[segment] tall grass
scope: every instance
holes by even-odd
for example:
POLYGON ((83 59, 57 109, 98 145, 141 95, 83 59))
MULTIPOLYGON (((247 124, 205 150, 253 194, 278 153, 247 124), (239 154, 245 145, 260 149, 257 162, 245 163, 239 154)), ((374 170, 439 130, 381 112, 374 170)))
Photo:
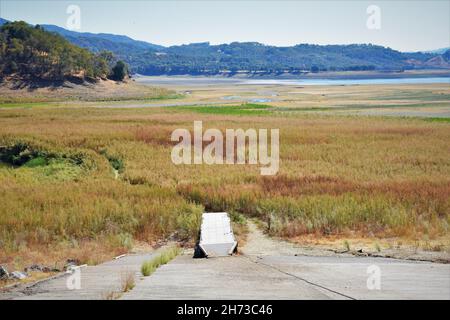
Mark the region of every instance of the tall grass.
POLYGON ((197 106, 181 107, 177 110, 182 110, 191 111, 195 112, 208 114, 227 115, 267 115, 271 113, 268 109, 271 107, 267 105, 246 103, 245 104, 239 105, 212 106, 197 106))
POLYGON ((292 114, 260 117, 252 114, 208 114, 162 108, 110 109, 48 106, 34 109, 4 109, 0 114, 0 147, 24 143, 31 153, 44 158, 28 165, 0 164, 0 263, 19 264, 46 262, 51 264, 74 255, 85 261, 98 261, 112 254, 129 250, 136 241, 152 242, 173 236, 185 242, 196 238, 203 209, 215 211, 229 210, 270 222, 272 234, 293 237, 303 234, 326 235, 330 234, 420 237, 425 234, 430 238, 449 235, 450 221, 450 167, 448 145, 450 138, 450 125, 419 120, 320 116, 292 114), (171 146, 170 133, 177 128, 192 128, 193 120, 203 120, 205 128, 233 129, 242 128, 280 128, 281 162, 279 174, 273 177, 261 177, 258 165, 173 165, 170 159, 171 146), (114 179, 111 167, 121 171, 120 179, 114 179))
POLYGON ((157 254, 155 257, 150 260, 144 262, 141 267, 141 272, 144 276, 148 276, 152 274, 159 267, 166 264, 176 257, 181 252, 180 248, 176 246, 172 246, 163 250, 162 252, 157 254))
POLYGON ((121 274, 121 290, 124 294, 125 293, 131 290, 135 287, 135 276, 134 272, 130 271, 127 271, 121 274))

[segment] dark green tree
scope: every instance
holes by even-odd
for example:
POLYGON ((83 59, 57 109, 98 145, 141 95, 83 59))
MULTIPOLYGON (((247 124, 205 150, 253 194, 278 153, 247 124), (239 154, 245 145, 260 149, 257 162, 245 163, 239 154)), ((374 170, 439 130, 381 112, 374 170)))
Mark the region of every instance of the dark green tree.
POLYGON ((314 73, 320 72, 319 71, 319 67, 315 65, 314 64, 311 68, 311 72, 314 73))
POLYGON ((126 64, 126 63, 121 60, 120 60, 118 61, 117 61, 115 66, 112 68, 111 79, 118 81, 123 81, 124 79, 128 74, 128 68, 126 64))

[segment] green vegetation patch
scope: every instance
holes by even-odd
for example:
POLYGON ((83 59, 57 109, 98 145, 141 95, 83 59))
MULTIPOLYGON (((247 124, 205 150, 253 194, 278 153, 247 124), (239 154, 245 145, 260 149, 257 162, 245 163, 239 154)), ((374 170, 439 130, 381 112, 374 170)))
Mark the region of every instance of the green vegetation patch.
POLYGON ((329 107, 278 107, 274 109, 274 111, 281 112, 285 112, 298 111, 302 112, 303 111, 326 111, 341 110, 345 109, 346 110, 349 108, 329 107))
POLYGON ((156 269, 162 265, 166 264, 177 256, 181 251, 181 249, 175 246, 166 249, 157 255, 157 256, 150 260, 143 263, 141 267, 141 272, 144 276, 148 276, 152 274, 152 273, 156 271, 156 269))
POLYGON ((441 92, 433 92, 422 90, 424 91, 404 91, 396 92, 391 94, 380 96, 376 96, 369 99, 373 100, 389 100, 393 101, 402 100, 428 101, 450 100, 450 94, 441 92))
POLYGON ((342 105, 336 107, 342 107, 349 110, 352 109, 374 109, 401 108, 425 108, 440 107, 444 107, 448 105, 448 102, 434 102, 432 103, 424 103, 392 104, 368 105, 362 104, 342 105))
POLYGON ((25 165, 29 167, 34 167, 39 166, 46 165, 48 160, 56 157, 56 155, 44 151, 36 150, 31 147, 26 143, 22 142, 20 142, 7 146, 0 146, 0 162, 13 166, 18 167, 25 165))
POLYGON ((101 154, 106 157, 110 164, 113 169, 120 173, 122 173, 125 167, 124 164, 123 160, 118 156, 109 154, 106 150, 101 150, 100 153, 101 154))
POLYGON ((85 164, 85 160, 83 154, 63 154, 40 149, 25 142, 16 142, 6 146, 0 146, 0 163, 2 168, 14 169, 16 177, 26 179, 37 179, 38 181, 49 178, 59 180, 71 180, 77 177, 82 171, 85 164))
POLYGON ((28 161, 23 165, 26 167, 33 168, 35 167, 44 166, 48 164, 48 163, 47 159, 42 156, 38 156, 38 157, 32 159, 28 161))
POLYGON ((244 104, 240 105, 220 106, 188 106, 178 107, 178 109, 192 111, 200 113, 210 114, 227 115, 266 115, 271 113, 271 106, 267 105, 257 104, 244 104))
MULTIPOLYGON (((46 103, 34 102, 28 102, 30 101, 22 102, 16 102, 2 101, 0 100, 0 108, 24 108, 41 107, 47 106, 50 105, 46 103)), ((3 99, 4 98, 0 98, 1 99, 3 99)))
POLYGON ((450 123, 450 118, 442 117, 432 117, 428 118, 423 118, 423 120, 430 122, 435 122, 450 123))

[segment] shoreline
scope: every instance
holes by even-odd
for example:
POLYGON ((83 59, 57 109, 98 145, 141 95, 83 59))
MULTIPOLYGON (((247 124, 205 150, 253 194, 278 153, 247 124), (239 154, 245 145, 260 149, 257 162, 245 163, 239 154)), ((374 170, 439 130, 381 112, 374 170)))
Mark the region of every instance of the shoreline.
POLYGON ((231 81, 236 80, 255 80, 259 79, 266 80, 294 80, 311 79, 322 80, 367 79, 391 79, 414 78, 433 78, 435 77, 450 78, 450 70, 445 69, 427 70, 412 70, 401 72, 379 71, 346 71, 326 72, 294 74, 287 73, 279 75, 275 74, 264 74, 240 73, 233 75, 220 74, 212 75, 192 75, 188 74, 180 75, 149 75, 133 74, 131 79, 148 78, 173 79, 210 79, 227 80, 231 81))
POLYGON ((295 78, 281 77, 233 77, 211 76, 150 76, 134 75, 132 79, 137 83, 144 85, 155 86, 200 86, 223 85, 268 85, 317 86, 354 85, 386 85, 409 84, 434 84, 438 83, 445 84, 450 84, 450 73, 436 75, 426 74, 407 74, 400 76, 392 74, 385 76, 383 74, 359 75, 338 75, 328 76, 326 73, 316 77, 299 77, 295 78))

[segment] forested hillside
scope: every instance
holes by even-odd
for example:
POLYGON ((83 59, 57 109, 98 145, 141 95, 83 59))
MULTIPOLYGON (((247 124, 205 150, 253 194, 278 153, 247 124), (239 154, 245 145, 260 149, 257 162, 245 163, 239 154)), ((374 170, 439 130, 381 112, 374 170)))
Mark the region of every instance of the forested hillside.
POLYGON ((0 28, 0 76, 4 78, 9 76, 25 80, 41 79, 46 80, 63 80, 68 78, 93 79, 110 77, 119 80, 123 80, 119 76, 122 74, 126 75, 126 66, 122 63, 118 66, 123 70, 118 70, 114 64, 116 62, 114 56, 110 53, 106 52, 102 52, 95 54, 86 49, 74 45, 58 34, 45 31, 40 25, 32 26, 24 22, 12 22, 3 24, 0 28))
MULTIPOLYGON (((287 47, 276 47, 253 42, 212 45, 208 42, 166 47, 132 39, 127 36, 73 32, 54 25, 44 25, 40 27, 30 27, 23 23, 5 24, 9 27, 2 31, 3 37, 9 37, 7 54, 10 60, 3 63, 3 72, 15 72, 17 65, 12 64, 12 60, 23 64, 19 71, 28 74, 37 71, 40 76, 63 77, 69 74, 79 74, 91 77, 100 77, 106 75, 105 62, 101 58, 106 56, 104 50, 112 52, 115 57, 124 61, 130 66, 131 72, 147 75, 215 75, 219 74, 231 76, 237 74, 258 75, 301 74, 306 72, 335 71, 400 71, 414 69, 450 69, 450 50, 442 54, 427 52, 404 53, 385 47, 369 44, 333 45, 321 45, 303 44, 287 47), (26 29, 32 39, 36 39, 44 44, 44 49, 32 51, 16 47, 17 41, 22 45, 33 47, 35 40, 17 38, 14 43, 7 30, 13 28, 26 29), (31 65, 27 66, 23 61, 29 61, 28 54, 32 54, 31 65), (73 46, 74 45, 88 49, 91 53, 73 46), (60 36, 72 43, 72 47, 63 40, 60 36), (44 69, 49 67, 49 74, 45 74, 44 69), (45 67, 41 70, 36 70, 36 66, 45 67), (43 29, 53 34, 43 34, 43 29), (22 68, 34 68, 32 72, 22 68)), ((6 21, 0 19, 0 25, 6 21)))
MULTIPOLYGON (((290 47, 282 47, 270 46, 252 42, 248 43, 241 43, 235 42, 230 44, 212 45, 208 43, 197 43, 186 45, 156 48, 155 46, 144 48, 117 43, 113 45, 111 41, 80 38, 73 42, 95 51, 104 48, 110 50, 130 65, 132 72, 148 75, 177 75, 181 74, 200 75, 213 75, 218 74, 233 75, 237 73, 243 73, 259 75, 269 74, 274 75, 285 73, 299 74, 305 72, 336 71, 365 71, 369 70, 388 71, 400 71, 413 69, 450 68, 448 52, 441 55, 430 53, 404 53, 385 47, 368 44, 336 45, 320 45, 302 44, 290 47), (436 64, 435 59, 440 58, 440 63, 436 64)), ((68 39, 74 38, 72 34, 68 39)))
POLYGON ((294 73, 328 71, 364 71, 369 70, 400 71, 418 68, 449 67, 448 53, 443 55, 443 63, 438 66, 429 62, 437 54, 425 53, 404 53, 385 47, 368 44, 336 45, 320 45, 302 44, 290 47, 283 47, 269 46, 258 43, 241 43, 235 42, 230 44, 214 45, 207 43, 202 43, 178 46, 173 46, 157 52, 149 52, 138 54, 133 57, 135 62, 134 67, 136 72, 144 74, 210 74, 225 73, 232 74, 240 72, 264 74, 294 73))

